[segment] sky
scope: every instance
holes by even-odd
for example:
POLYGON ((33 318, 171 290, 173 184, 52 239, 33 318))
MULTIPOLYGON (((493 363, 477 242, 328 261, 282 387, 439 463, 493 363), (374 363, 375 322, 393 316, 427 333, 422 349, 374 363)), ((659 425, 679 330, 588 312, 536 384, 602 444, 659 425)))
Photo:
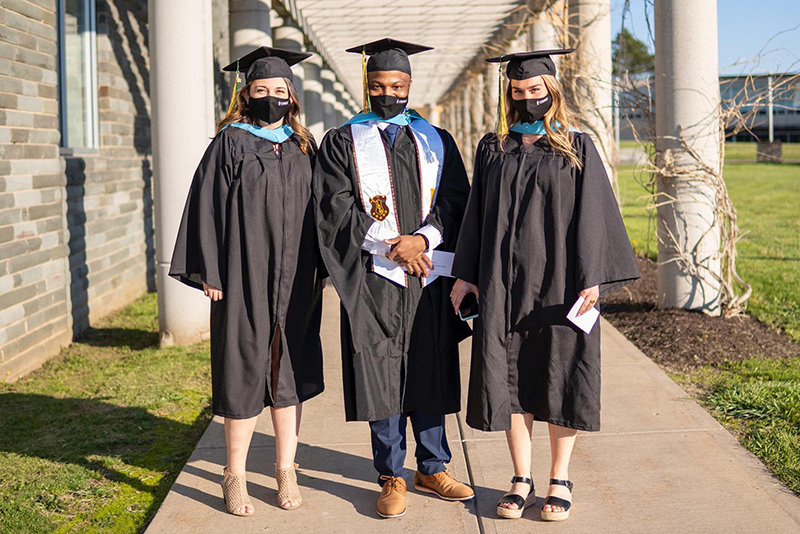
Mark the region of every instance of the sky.
MULTIPOLYGON (((732 74, 776 72, 800 72, 800 0, 717 0, 719 65, 722 74, 732 74)), ((649 34, 647 10, 652 27, 652 0, 628 0, 630 8, 624 19, 625 27, 653 50, 653 36, 649 34)), ((612 37, 622 29, 625 0, 611 0, 612 14, 612 37)))

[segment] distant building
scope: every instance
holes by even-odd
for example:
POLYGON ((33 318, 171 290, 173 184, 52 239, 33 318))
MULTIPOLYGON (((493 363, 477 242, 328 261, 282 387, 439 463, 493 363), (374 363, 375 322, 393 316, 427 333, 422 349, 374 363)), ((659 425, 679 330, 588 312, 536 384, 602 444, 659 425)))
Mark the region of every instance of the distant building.
MULTIPOLYGON (((769 75, 757 75, 745 76, 720 76, 720 88, 723 107, 737 106, 745 120, 744 129, 735 134, 732 132, 741 124, 731 123, 726 132, 729 141, 749 142, 768 139, 768 109, 769 75)), ((774 89, 773 110, 773 130, 775 139, 785 142, 800 142, 800 74, 784 73, 771 75, 774 89)), ((633 127, 642 135, 652 128, 650 117, 654 117, 655 84, 651 78, 645 78, 634 82, 635 88, 620 94, 620 140, 634 140, 633 127)))

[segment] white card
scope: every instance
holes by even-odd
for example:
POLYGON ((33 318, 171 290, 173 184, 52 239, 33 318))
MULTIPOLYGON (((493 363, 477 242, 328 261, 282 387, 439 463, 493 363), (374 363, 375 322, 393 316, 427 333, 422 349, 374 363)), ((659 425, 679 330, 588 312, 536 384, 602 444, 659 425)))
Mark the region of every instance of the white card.
POLYGON ((433 264, 433 269, 429 270, 430 274, 435 274, 439 276, 443 276, 452 277, 451 273, 454 259, 454 253, 450 252, 433 250, 430 259, 433 264))
POLYGON ((440 276, 452 277, 451 273, 453 263, 454 253, 450 252, 433 250, 429 258, 433 264, 433 268, 429 270, 429 274, 427 278, 423 278, 423 286, 426 286, 431 283, 440 276))
POLYGON ((568 319, 586 333, 590 333, 600 314, 600 312, 594 307, 591 308, 581 316, 576 316, 584 301, 584 297, 579 296, 578 299, 567 315, 568 319))
MULTIPOLYGON (((453 263, 454 253, 450 252, 433 250, 429 258, 433 264, 433 268, 429 270, 429 274, 427 278, 422 278, 423 286, 427 286, 440 276, 452 277, 451 272, 453 263)), ((405 272, 398 264, 391 260, 380 254, 373 254, 373 271, 378 274, 402 286, 405 282, 405 272)))

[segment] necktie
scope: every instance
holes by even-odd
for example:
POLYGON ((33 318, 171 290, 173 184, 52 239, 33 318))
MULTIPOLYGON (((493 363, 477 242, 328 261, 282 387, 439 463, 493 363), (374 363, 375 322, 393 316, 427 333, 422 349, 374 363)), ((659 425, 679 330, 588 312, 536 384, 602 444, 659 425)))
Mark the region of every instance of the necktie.
POLYGON ((398 124, 389 123, 385 129, 385 131, 389 138, 390 144, 393 146, 398 131, 400 127, 398 124))

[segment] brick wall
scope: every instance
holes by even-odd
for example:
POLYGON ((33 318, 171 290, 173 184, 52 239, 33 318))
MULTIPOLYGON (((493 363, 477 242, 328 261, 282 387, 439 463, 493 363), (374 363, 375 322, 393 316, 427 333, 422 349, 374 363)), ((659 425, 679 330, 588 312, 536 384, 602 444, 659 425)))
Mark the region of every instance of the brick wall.
POLYGON ((70 256, 70 292, 72 307, 73 331, 77 334, 98 318, 125 305, 149 288, 154 289, 154 256, 151 185, 149 76, 148 68, 146 0, 98 0, 97 5, 97 57, 100 148, 93 153, 65 157, 66 167, 67 215, 70 256))
POLYGON ((68 234, 66 228, 65 162, 59 155, 59 143, 56 63, 57 49, 54 0, 3 0, 0 17, 0 377, 13 378, 37 366, 46 357, 55 353, 71 339, 68 286, 68 234))
POLYGON ((70 155, 59 148, 57 65, 57 41, 55 0, 4 0, 0 12, 0 376, 11 380, 38 366, 98 318, 126 304, 155 284, 152 210, 146 0, 97 0, 97 58, 100 149, 70 155))

